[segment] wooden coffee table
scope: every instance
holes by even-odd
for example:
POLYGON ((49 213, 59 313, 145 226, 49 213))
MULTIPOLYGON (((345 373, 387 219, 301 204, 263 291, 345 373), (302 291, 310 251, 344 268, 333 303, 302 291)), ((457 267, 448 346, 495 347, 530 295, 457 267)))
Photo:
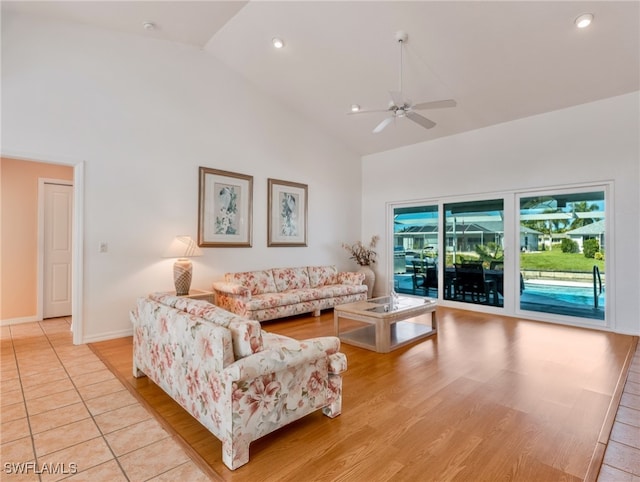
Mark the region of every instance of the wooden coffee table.
POLYGON ((334 326, 336 335, 345 343, 381 353, 385 353, 433 335, 437 332, 436 308, 437 304, 435 299, 429 298, 417 298, 398 296, 393 303, 390 297, 375 298, 364 301, 335 306, 334 311, 334 326))

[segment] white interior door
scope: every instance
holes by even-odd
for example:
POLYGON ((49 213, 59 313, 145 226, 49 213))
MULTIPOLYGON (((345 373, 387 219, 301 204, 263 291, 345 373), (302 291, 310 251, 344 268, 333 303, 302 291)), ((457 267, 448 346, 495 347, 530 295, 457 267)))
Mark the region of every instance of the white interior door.
POLYGON ((71 316, 71 305, 72 216, 73 202, 73 186, 46 183, 44 187, 44 263, 43 318, 71 316))

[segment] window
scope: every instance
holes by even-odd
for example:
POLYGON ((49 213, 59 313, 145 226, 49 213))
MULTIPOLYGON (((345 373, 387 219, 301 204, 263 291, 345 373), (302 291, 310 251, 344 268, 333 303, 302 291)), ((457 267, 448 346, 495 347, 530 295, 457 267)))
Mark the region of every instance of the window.
POLYGON ((572 191, 561 191, 542 195, 520 197, 519 205, 520 247, 519 268, 524 278, 524 288, 520 297, 520 310, 533 311, 601 320, 605 319, 605 191, 576 192, 572 191))

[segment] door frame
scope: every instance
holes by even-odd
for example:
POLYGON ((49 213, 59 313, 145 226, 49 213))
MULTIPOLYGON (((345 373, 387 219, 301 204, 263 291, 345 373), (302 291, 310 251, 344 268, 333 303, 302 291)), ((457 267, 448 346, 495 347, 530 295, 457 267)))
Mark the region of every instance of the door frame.
MULTIPOLYGON (((45 184, 53 184, 73 187, 73 181, 63 179, 45 178, 38 178, 38 204, 37 215, 38 219, 37 240, 37 292, 36 315, 38 320, 44 320, 44 262, 45 238, 44 234, 45 214, 45 184)), ((72 237, 73 235, 73 224, 75 221, 72 214, 72 237)), ((73 273, 73 258, 72 260, 72 275, 73 273)), ((73 242, 72 244, 72 258, 73 256, 73 242)), ((73 302, 73 294, 72 296, 72 304, 73 302)))
MULTIPOLYGON (((606 279, 604 319, 600 322, 590 321, 586 318, 578 318, 585 321, 577 322, 576 318, 559 314, 550 314, 522 309, 520 303, 520 293, 516 293, 514 311, 515 316, 554 322, 569 325, 615 331, 615 305, 613 299, 616 284, 613 272, 616 251, 612 235, 615 222, 614 213, 614 183, 610 181, 599 182, 593 182, 518 191, 514 200, 514 213, 516 225, 520 225, 520 198, 525 197, 577 193, 587 192, 596 190, 604 192, 605 206, 605 237, 606 243, 605 267, 606 279)), ((514 259, 516 272, 520 270, 520 257, 518 252, 514 259)))
MULTIPOLYGON (((84 165, 85 161, 46 155, 21 152, 13 152, 9 150, 1 150, 0 156, 20 160, 71 166, 73 167, 73 218, 72 241, 73 245, 72 258, 72 323, 71 328, 73 335, 73 344, 78 345, 83 343, 84 324, 83 311, 84 307, 83 300, 84 245, 83 247, 84 219, 84 165)), ((37 309, 41 322, 42 308, 41 294, 38 294, 37 309)), ((41 277, 40 271, 37 277, 41 277)))

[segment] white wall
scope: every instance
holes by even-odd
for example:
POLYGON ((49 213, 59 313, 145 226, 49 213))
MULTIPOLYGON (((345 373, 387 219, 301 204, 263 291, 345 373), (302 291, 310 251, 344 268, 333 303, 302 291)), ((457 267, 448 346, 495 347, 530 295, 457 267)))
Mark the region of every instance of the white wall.
POLYGON ((260 92, 203 51, 178 44, 16 15, 4 15, 2 29, 2 153, 46 160, 70 159, 85 162, 84 247, 84 341, 89 341, 123 335, 131 331, 127 315, 137 297, 152 291, 173 289, 172 260, 160 257, 176 234, 197 234, 198 165, 254 175, 253 248, 204 248, 205 256, 194 259, 193 287, 207 288, 225 272, 283 266, 334 263, 341 268, 354 268, 340 246, 343 241, 353 242, 359 238, 360 200, 360 157, 260 92), (309 184, 309 246, 305 248, 267 248, 267 181, 268 177, 309 184), (99 242, 108 242, 108 254, 98 253, 99 242))
MULTIPOLYGON (((476 193, 486 193, 605 181, 613 181, 615 210, 613 240, 614 250, 606 253, 614 256, 612 270, 607 272, 607 282, 616 288, 609 295, 616 315, 609 328, 620 333, 640 334, 640 324, 638 299, 640 291, 640 234, 638 212, 640 208, 639 188, 640 170, 640 97, 636 92, 625 95, 511 122, 365 157, 363 161, 363 236, 389 233, 384 217, 386 203, 438 198, 476 193)), ((387 259, 383 256, 378 266, 381 282, 375 286, 385 286, 387 259)))

